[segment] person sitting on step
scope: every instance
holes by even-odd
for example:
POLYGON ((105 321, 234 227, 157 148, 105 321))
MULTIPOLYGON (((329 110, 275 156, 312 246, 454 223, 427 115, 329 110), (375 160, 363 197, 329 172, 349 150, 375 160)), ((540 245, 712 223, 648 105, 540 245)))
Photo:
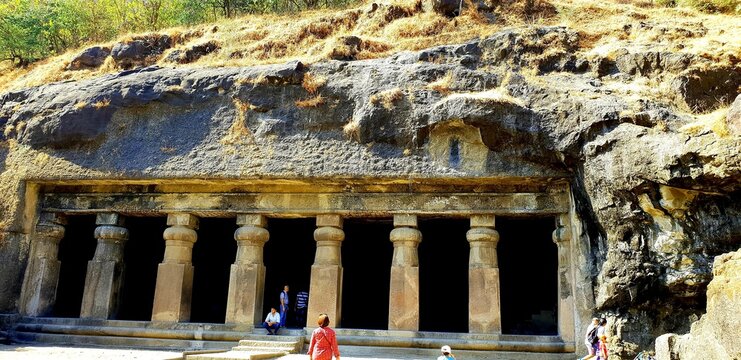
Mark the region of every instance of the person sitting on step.
POLYGON ((264 320, 263 325, 268 331, 267 335, 276 335, 280 325, 281 318, 279 313, 277 312, 275 307, 272 307, 270 313, 266 317, 265 322, 264 320))

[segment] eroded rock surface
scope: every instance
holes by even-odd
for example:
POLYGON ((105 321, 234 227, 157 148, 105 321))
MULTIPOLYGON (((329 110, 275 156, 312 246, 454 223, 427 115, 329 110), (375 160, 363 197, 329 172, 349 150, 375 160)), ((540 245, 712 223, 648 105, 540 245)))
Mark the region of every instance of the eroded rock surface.
MULTIPOLYGON (((652 347, 655 337, 666 332, 684 333, 703 311, 713 256, 737 249, 741 241, 741 142, 737 132, 727 133, 698 125, 692 111, 726 106, 736 96, 716 95, 738 92, 738 68, 725 69, 727 76, 682 70, 702 60, 668 52, 623 53, 616 60, 584 57, 573 52, 580 39, 577 33, 561 27, 511 29, 477 41, 397 54, 383 60, 335 61, 306 65, 299 62, 243 68, 140 68, 90 80, 52 84, 5 94, 0 97, 0 125, 4 125, 0 195, 11 200, 21 197, 23 179, 285 178, 327 177, 350 178, 516 178, 569 177, 582 229, 579 240, 591 255, 579 265, 588 274, 578 285, 592 289, 586 299, 576 300, 611 318, 611 349, 615 358, 632 358, 638 350, 652 347), (680 110, 669 96, 655 99, 626 86, 643 75, 677 80, 679 91, 692 109, 680 110), (454 133, 467 148, 460 159, 451 159, 447 139, 454 133), (696 97, 687 79, 707 90, 696 97)), ((15 200, 0 207, 3 264, 11 264, 0 277, 0 310, 12 310, 24 264, 17 261, 28 248, 18 236, 23 209, 15 200)), ((121 58, 136 60, 141 50, 121 58)), ((117 57, 129 52, 114 48, 117 57)))
POLYGON ((707 290, 707 312, 696 322, 692 324, 690 333, 685 335, 667 334, 657 339, 656 352, 657 360, 710 359, 741 359, 741 341, 738 337, 738 330, 741 326, 741 318, 738 314, 738 310, 741 306, 741 250, 717 256, 713 265, 713 279, 709 284, 707 290))

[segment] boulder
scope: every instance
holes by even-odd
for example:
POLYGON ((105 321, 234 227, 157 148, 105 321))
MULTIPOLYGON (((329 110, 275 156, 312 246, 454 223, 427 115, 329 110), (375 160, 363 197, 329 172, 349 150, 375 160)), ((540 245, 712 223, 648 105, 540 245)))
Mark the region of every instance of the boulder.
POLYGON ((460 15, 460 10, 463 5, 461 0, 426 0, 425 9, 429 11, 430 10, 445 16, 450 17, 454 17, 460 15))
POLYGON ((741 316, 737 313, 741 306, 741 250, 717 256, 713 266, 713 279, 709 284, 707 290, 707 312, 697 322, 692 323, 690 334, 678 337, 674 334, 663 335, 656 340, 657 360, 722 359, 741 359, 741 339, 738 335, 741 327, 741 316))
POLYGON ((181 64, 194 62, 202 57, 220 49, 220 44, 217 42, 212 40, 204 43, 196 44, 184 49, 177 49, 170 52, 165 59, 166 61, 176 63, 181 63, 181 64))
POLYGON ((136 66, 141 66, 153 63, 152 58, 156 61, 157 56, 173 45, 172 39, 167 35, 151 35, 147 36, 139 37, 126 42, 119 42, 114 45, 111 52, 111 56, 119 67, 127 69, 136 66))
POLYGON ((67 70, 77 70, 95 68, 99 67, 111 53, 111 47, 94 46, 86 49, 74 57, 67 67, 67 70))
POLYGON ((736 96, 741 85, 741 69, 733 66, 715 66, 689 69, 679 74, 671 83, 670 87, 677 102, 682 106, 694 112, 699 113, 707 112, 731 102, 736 96))
POLYGON ((329 54, 329 58, 334 60, 351 61, 356 59, 357 54, 361 51, 362 41, 361 37, 353 36, 341 36, 335 41, 334 46, 329 54))

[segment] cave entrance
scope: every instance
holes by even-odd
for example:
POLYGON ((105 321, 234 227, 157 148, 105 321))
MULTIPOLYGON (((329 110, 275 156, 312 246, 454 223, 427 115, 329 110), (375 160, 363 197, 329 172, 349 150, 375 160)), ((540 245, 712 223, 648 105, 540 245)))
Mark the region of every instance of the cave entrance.
POLYGON ((55 303, 51 314, 56 317, 79 317, 82 303, 88 261, 92 259, 96 249, 97 241, 94 236, 96 215, 76 215, 69 216, 64 235, 59 244, 58 258, 61 263, 55 303))
POLYGON ((209 323, 224 323, 225 319, 231 263, 233 264, 236 256, 237 244, 234 238, 234 233, 238 226, 233 218, 201 218, 198 233, 198 239, 193 248, 193 259, 194 273, 191 308, 191 322, 209 323))
POLYGON ((342 244, 343 283, 342 294, 342 328, 373 329, 384 330, 388 328, 389 308, 388 310, 391 263, 393 252, 393 245, 388 237, 393 229, 393 223, 391 219, 376 220, 370 219, 347 219, 344 223, 345 239, 342 244))
POLYGON ((117 319, 147 321, 151 320, 151 316, 158 268, 158 264, 162 261, 165 249, 165 242, 162 237, 166 227, 166 217, 128 217, 125 225, 129 231, 129 240, 125 243, 124 254, 124 264, 125 264, 120 304, 117 319))
POLYGON ((557 335, 557 278, 558 262, 557 245, 552 242, 552 233, 555 229, 555 217, 521 218, 497 217, 496 228, 500 235, 498 246, 498 261, 500 270, 502 334, 545 335, 557 335))
POLYGON ((425 331, 456 332, 468 333, 468 268, 469 248, 465 233, 470 229, 470 219, 446 219, 419 219, 419 229, 422 233, 422 241, 419 246, 418 254, 419 258, 420 293, 420 330, 425 331))
POLYGON ((271 218, 268 222, 268 229, 270 233, 270 237, 264 248, 264 259, 266 270, 262 320, 273 306, 279 311, 280 295, 284 285, 289 285, 290 310, 286 324, 287 327, 293 327, 304 328, 305 324, 297 324, 295 320, 295 314, 292 310, 295 303, 295 296, 300 291, 309 291, 311 268, 314 258, 316 246, 313 236, 316 225, 316 218, 286 219, 279 219, 271 218))

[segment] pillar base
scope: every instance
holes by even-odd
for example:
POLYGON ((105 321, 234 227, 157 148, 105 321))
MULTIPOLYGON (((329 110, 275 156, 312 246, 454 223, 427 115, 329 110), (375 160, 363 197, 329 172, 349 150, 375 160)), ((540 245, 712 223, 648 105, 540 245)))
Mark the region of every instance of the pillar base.
POLYGON ((114 317, 119 298, 119 292, 123 274, 123 264, 113 261, 89 261, 88 265, 80 317, 87 318, 108 319, 114 317))
POLYGON ((418 331, 419 327, 419 267, 413 267, 391 266, 390 283, 389 312, 388 330, 401 330, 418 331))
POLYGON ((341 294, 343 270, 341 266, 337 265, 312 265, 311 271, 310 296, 308 305, 307 318, 308 327, 314 327, 319 314, 324 313, 328 315, 330 320, 334 327, 340 327, 341 323, 341 294))
POLYGON ((498 268, 471 268, 469 271, 469 333, 495 334, 501 334, 500 295, 500 277, 498 268))
POLYGON ((231 267, 226 314, 225 322, 253 326, 260 323, 262 319, 262 311, 264 292, 265 270, 265 266, 256 264, 233 264, 231 267))
POLYGON ((23 296, 20 300, 21 307, 20 314, 27 316, 47 316, 51 314, 55 301, 61 263, 59 260, 55 260, 42 258, 32 258, 29 261, 27 275, 24 279, 23 290, 24 288, 23 296))
POLYGON ((190 264, 160 263, 158 269, 154 301, 152 313, 152 321, 184 322, 190 319, 193 273, 194 267, 190 264))

